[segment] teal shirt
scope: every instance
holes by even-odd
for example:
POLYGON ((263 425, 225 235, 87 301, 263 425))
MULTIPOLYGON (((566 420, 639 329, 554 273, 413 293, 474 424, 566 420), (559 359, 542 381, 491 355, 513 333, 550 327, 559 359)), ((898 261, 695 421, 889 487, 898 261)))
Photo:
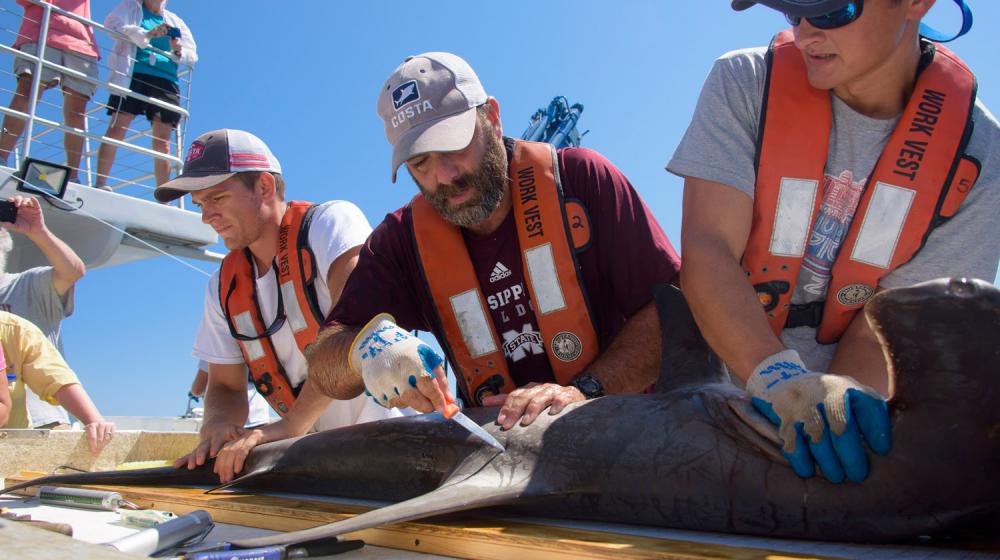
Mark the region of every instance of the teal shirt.
MULTIPOLYGON (((136 50, 136 60, 133 70, 133 74, 141 74, 150 75, 166 79, 178 83, 178 68, 177 63, 165 56, 145 48, 136 50)), ((163 23, 164 19, 162 15, 156 15, 143 6, 143 15, 140 27, 147 31, 152 29, 163 23)), ((171 52, 170 39, 167 35, 150 41, 152 46, 163 51, 171 52)))

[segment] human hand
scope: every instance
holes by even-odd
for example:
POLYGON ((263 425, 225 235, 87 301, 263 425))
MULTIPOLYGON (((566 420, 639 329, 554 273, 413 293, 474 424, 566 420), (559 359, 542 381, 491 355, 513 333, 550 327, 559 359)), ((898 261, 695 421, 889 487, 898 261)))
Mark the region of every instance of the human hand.
POLYGON ((177 56, 181 56, 183 51, 181 42, 179 38, 175 37, 171 37, 170 42, 171 49, 173 53, 177 56))
POLYGON ((366 388, 365 393, 383 407, 410 407, 422 412, 438 411, 443 413, 450 412, 454 407, 447 393, 447 379, 442 366, 444 360, 425 343, 396 325, 391 315, 383 313, 374 317, 359 333, 352 344, 350 359, 351 368, 362 377, 366 388))
POLYGON ((30 237, 34 235, 45 231, 44 217, 39 203, 36 198, 30 197, 15 196, 7 199, 10 202, 14 204, 17 209, 17 216, 15 222, 2 222, 2 226, 11 231, 23 234, 30 237))
POLYGON ((111 441, 115 434, 115 424, 101 418, 84 426, 84 430, 91 453, 95 455, 99 454, 111 441))
POLYGON ((807 478, 815 474, 815 462, 829 481, 838 483, 847 478, 856 482, 862 482, 868 475, 868 463, 864 442, 877 454, 886 455, 891 448, 891 431, 887 403, 876 391, 850 377, 808 371, 795 350, 786 350, 768 357, 757 366, 746 385, 755 408, 778 427, 783 446, 783 453, 799 476, 807 478))
POLYGON ((216 457, 223 445, 240 437, 245 431, 242 426, 230 424, 222 424, 220 425, 203 427, 201 441, 194 451, 174 461, 174 468, 180 468, 186 465, 189 470, 204 464, 207 458, 216 457))
POLYGON ((224 444, 216 456, 213 470, 219 477, 221 484, 225 484, 233 480, 236 474, 243 470, 244 462, 250 451, 262 442, 265 434, 259 429, 253 429, 244 432, 241 436, 224 444))
POLYGON ((490 406, 503 405, 497 417, 497 422, 504 430, 511 429, 519 419, 522 426, 529 426, 545 408, 549 408, 549 414, 554 415, 560 412, 570 403, 586 400, 585 396, 575 387, 549 383, 543 384, 531 383, 508 394, 492 395, 484 398, 482 402, 483 406, 490 406))
POLYGON ((163 37, 168 34, 169 27, 166 23, 162 23, 146 32, 146 38, 151 40, 152 39, 163 37))

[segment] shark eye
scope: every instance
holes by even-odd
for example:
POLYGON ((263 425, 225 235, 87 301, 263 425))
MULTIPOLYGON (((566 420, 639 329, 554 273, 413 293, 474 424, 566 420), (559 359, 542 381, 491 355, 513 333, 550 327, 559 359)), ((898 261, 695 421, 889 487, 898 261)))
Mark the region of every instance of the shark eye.
POLYGON ((974 297, 978 292, 977 286, 973 280, 966 278, 954 278, 949 283, 949 291, 952 295, 965 298, 974 297))

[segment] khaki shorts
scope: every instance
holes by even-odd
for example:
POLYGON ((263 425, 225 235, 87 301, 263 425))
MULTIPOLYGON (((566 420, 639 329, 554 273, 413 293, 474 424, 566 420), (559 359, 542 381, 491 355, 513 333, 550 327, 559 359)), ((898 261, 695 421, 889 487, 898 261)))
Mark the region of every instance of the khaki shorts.
MULTIPOLYGON (((82 73, 94 79, 98 79, 98 69, 97 58, 74 52, 47 46, 45 50, 45 60, 82 73)), ((91 83, 63 73, 49 67, 44 67, 41 80, 44 85, 57 80, 63 88, 70 89, 89 98, 93 97, 97 86, 91 83)), ((15 57, 13 67, 15 76, 31 75, 35 68, 35 63, 20 57, 15 57)), ((37 55, 37 43, 24 43, 18 49, 28 54, 37 55)))

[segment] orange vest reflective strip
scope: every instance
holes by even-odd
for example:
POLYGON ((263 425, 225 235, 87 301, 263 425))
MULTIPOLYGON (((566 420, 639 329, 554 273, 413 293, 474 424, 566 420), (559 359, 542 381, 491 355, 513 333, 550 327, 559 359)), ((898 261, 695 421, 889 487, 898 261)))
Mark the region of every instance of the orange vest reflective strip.
MULTIPOLYGON (((933 59, 919 75, 914 91, 866 186, 853 220, 836 258, 816 338, 820 343, 834 343, 841 337, 856 313, 873 294, 881 278, 917 254, 931 230, 953 216, 979 176, 978 161, 964 154, 971 130, 971 116, 976 94, 976 78, 953 53, 936 44, 933 59)), ((824 171, 832 122, 830 92, 810 87, 801 54, 792 41, 791 31, 776 35, 768 54, 768 84, 762 110, 752 226, 742 265, 758 295, 774 333, 779 334, 786 324, 792 297, 813 226, 823 198, 824 171)))
MULTIPOLYGON (((598 356, 598 341, 581 279, 577 273, 575 250, 589 245, 589 220, 581 204, 571 200, 565 209, 555 150, 548 144, 518 141, 510 164, 511 194, 526 283, 549 361, 557 382, 566 385, 598 356)), ((485 396, 512 391, 516 387, 509 374, 507 362, 490 317, 460 229, 445 220, 418 194, 411 203, 415 241, 425 280, 434 303, 440 326, 447 340, 441 342, 458 373, 457 378, 468 396, 479 406, 485 396)))
MULTIPOLYGON (((244 336, 259 337, 255 340, 238 340, 252 381, 276 412, 283 416, 287 414, 300 390, 291 384, 269 336, 262 336, 268 329, 259 305, 256 292, 256 272, 249 249, 229 253, 225 258, 220 269, 220 304, 232 331, 244 336)), ((291 201, 279 226, 279 245, 274 263, 280 300, 284 309, 285 320, 292 330, 298 348, 303 351, 308 344, 314 341, 324 321, 316 296, 314 284, 318 273, 314 256, 308 245, 308 230, 316 206, 306 202, 291 201)))

